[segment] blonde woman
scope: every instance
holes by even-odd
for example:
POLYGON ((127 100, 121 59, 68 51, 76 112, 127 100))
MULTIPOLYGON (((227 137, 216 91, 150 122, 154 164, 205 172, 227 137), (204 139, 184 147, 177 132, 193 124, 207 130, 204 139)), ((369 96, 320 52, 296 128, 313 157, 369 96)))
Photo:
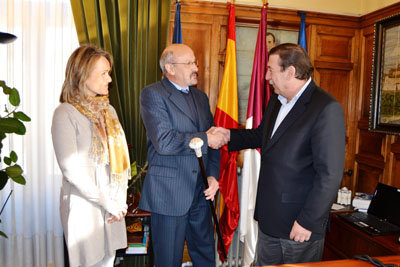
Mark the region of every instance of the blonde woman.
POLYGON ((124 218, 127 212, 126 197, 127 181, 130 174, 128 149, 124 133, 115 111, 109 103, 108 94, 108 87, 111 80, 110 74, 112 66, 112 58, 110 54, 103 50, 91 45, 83 45, 75 50, 70 57, 67 64, 65 78, 60 98, 61 103, 56 109, 53 116, 52 131, 53 144, 59 166, 63 175, 62 186, 60 196, 60 214, 69 256, 70 266, 113 266, 116 250, 127 246, 125 223, 124 218))

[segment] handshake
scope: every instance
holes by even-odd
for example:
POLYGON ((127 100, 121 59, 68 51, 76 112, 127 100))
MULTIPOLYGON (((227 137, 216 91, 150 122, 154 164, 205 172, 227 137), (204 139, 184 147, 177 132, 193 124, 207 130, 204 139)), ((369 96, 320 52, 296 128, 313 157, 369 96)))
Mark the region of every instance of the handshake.
POLYGON ((213 126, 206 132, 207 136, 208 146, 214 149, 218 149, 229 142, 230 140, 230 131, 231 130, 220 127, 215 127, 213 126))

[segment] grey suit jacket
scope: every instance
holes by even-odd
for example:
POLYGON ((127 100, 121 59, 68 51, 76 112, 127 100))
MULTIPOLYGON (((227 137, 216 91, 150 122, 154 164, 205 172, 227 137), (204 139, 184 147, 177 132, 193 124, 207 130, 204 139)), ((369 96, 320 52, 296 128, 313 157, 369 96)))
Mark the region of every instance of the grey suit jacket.
POLYGON ((343 173, 345 150, 345 125, 343 112, 340 104, 330 94, 318 88, 312 80, 292 109, 277 129, 271 139, 270 137, 280 105, 276 93, 271 96, 260 126, 253 130, 231 130, 231 140, 228 145, 230 150, 237 150, 247 148, 261 148, 261 163, 256 202, 255 219, 259 221, 259 226, 264 233, 276 237, 289 239, 291 229, 296 219, 301 226, 313 232, 310 240, 320 239, 324 236, 330 209, 340 185, 343 173))
POLYGON ((218 179, 220 151, 208 148, 206 132, 214 123, 209 104, 206 94, 194 87, 189 87, 193 96, 200 124, 196 127, 196 119, 191 117, 191 112, 181 92, 176 89, 169 80, 165 78, 161 81, 148 86, 142 90, 140 98, 140 109, 143 122, 146 129, 149 167, 143 186, 139 207, 144 210, 170 216, 180 216, 186 214, 192 202, 197 181, 201 174, 198 161, 193 150, 189 148, 189 143, 193 137, 200 137, 204 142, 202 149, 204 163, 208 176, 213 176, 218 179))

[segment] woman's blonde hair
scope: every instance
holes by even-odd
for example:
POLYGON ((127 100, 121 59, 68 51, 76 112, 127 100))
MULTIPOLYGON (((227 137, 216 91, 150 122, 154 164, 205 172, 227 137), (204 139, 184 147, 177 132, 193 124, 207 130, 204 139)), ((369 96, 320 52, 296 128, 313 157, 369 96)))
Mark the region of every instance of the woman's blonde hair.
POLYGON ((89 76, 93 68, 96 61, 101 57, 105 57, 108 61, 112 69, 113 62, 112 56, 106 51, 93 45, 82 45, 74 51, 71 55, 67 63, 65 74, 65 79, 62 87, 62 91, 60 97, 60 102, 63 103, 63 102, 72 103, 75 95, 79 94, 83 97, 85 93, 85 83, 89 76))

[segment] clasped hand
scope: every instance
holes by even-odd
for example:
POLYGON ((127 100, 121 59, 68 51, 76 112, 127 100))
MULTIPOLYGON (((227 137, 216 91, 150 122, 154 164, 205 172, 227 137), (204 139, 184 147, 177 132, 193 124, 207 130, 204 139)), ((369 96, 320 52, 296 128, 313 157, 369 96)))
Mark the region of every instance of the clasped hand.
POLYGON ((214 149, 218 149, 229 142, 230 140, 230 130, 220 127, 215 127, 213 126, 206 132, 208 141, 208 146, 214 149))
POLYGON ((120 207, 122 208, 107 218, 106 221, 107 223, 111 223, 115 222, 120 221, 124 218, 127 213, 127 209, 128 207, 127 205, 123 207, 120 207))

